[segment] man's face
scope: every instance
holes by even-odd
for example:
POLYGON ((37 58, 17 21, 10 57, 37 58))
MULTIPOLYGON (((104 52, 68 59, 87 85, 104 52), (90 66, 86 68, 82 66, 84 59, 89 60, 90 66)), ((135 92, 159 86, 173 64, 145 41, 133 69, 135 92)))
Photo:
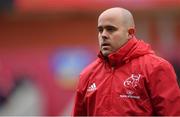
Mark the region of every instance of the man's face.
POLYGON ((100 49, 103 55, 106 56, 107 56, 112 53, 118 50, 123 44, 127 42, 128 38, 128 32, 127 28, 123 25, 122 21, 123 20, 118 17, 118 18, 115 16, 109 16, 105 15, 107 16, 100 16, 98 22, 98 36, 100 49))

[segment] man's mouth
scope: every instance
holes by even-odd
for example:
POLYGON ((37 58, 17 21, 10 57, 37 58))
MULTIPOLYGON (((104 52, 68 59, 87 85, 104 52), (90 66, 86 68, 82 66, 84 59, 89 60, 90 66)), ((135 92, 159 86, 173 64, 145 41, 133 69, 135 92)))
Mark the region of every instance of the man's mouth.
POLYGON ((110 48, 111 45, 108 43, 104 43, 101 45, 102 49, 106 49, 105 50, 110 48))

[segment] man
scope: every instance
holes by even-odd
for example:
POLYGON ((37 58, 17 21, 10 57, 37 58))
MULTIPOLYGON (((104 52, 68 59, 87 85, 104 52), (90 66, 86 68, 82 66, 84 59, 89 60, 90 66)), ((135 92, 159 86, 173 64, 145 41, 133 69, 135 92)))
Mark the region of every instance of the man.
POLYGON ((105 11, 99 16, 98 21, 98 27, 99 35, 98 35, 100 50, 98 57, 95 61, 82 71, 77 89, 76 100, 75 98, 74 116, 78 116, 82 115, 87 116, 93 116, 97 115, 106 116, 113 115, 111 116, 120 115, 145 115, 149 116, 154 115, 180 115, 180 91, 176 80, 176 76, 173 67, 165 60, 155 55, 154 51, 152 51, 149 45, 142 41, 135 38, 135 26, 132 14, 128 10, 121 8, 112 8, 105 11))

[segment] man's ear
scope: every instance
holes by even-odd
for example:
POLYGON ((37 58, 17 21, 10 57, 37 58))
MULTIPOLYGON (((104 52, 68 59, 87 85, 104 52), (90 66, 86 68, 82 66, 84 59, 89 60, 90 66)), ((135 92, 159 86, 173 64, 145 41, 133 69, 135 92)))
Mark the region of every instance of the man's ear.
POLYGON ((128 34, 133 36, 134 34, 135 36, 135 28, 132 27, 128 29, 128 34))

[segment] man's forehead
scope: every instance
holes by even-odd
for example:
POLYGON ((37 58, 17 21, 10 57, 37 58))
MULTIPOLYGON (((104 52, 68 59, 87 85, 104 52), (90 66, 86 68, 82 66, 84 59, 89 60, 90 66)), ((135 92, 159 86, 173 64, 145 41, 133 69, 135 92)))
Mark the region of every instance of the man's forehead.
POLYGON ((119 14, 115 12, 104 12, 106 13, 102 13, 99 17, 98 20, 109 19, 109 20, 120 19, 121 18, 121 14, 119 14))
POLYGON ((99 16, 98 20, 98 24, 103 23, 113 24, 116 25, 120 23, 121 23, 122 19, 121 14, 116 12, 104 12, 99 16))
POLYGON ((121 25, 121 19, 114 15, 101 15, 98 20, 98 26, 104 26, 102 27, 109 26, 114 26, 115 27, 119 25, 120 23, 121 25))
POLYGON ((117 27, 118 25, 116 23, 108 21, 104 22, 98 22, 98 28, 101 27, 117 27))

